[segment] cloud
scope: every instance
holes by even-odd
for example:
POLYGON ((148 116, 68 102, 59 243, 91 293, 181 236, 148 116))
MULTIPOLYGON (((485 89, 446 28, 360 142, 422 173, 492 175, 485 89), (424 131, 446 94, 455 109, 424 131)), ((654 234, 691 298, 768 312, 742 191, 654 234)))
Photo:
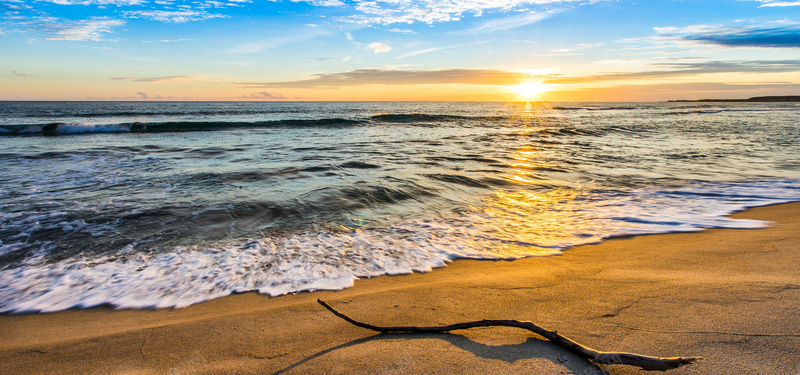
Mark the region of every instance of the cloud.
POLYGON ((8 14, 18 14, 22 11, 32 9, 31 5, 16 3, 0 3, 0 11, 4 12, 8 14))
POLYGON ((614 73, 578 76, 572 76, 553 74, 537 74, 510 71, 483 69, 410 70, 370 69, 361 69, 340 73, 313 75, 310 79, 278 82, 239 82, 234 84, 250 88, 294 88, 317 89, 376 84, 383 85, 459 84, 508 86, 531 80, 538 80, 546 84, 565 84, 654 79, 717 73, 755 73, 800 72, 800 60, 766 61, 751 61, 669 62, 654 64, 659 70, 655 70, 625 73, 614 73))
POLYGON ((175 76, 144 77, 110 77, 111 80, 124 80, 136 82, 153 83, 162 83, 167 82, 183 84, 193 82, 205 82, 224 81, 225 79, 212 78, 202 75, 179 75, 175 76))
POLYGON ((87 40, 98 41, 102 40, 102 33, 112 33, 113 28, 119 26, 124 25, 126 21, 107 18, 93 18, 85 20, 70 21, 51 17, 41 19, 44 31, 50 35, 45 39, 54 40, 87 41, 87 40))
POLYGON ((412 30, 408 29, 407 29, 394 28, 387 31, 393 32, 405 34, 416 34, 418 33, 412 30))
POLYGON ((467 47, 485 44, 490 41, 480 41, 482 42, 470 43, 466 44, 456 45, 441 47, 436 47, 425 49, 408 52, 397 57, 399 58, 405 58, 427 53, 434 52, 442 50, 458 48, 467 47))
POLYGON ((768 2, 764 4, 763 4, 759 7, 779 7, 796 6, 800 6, 800 1, 788 2, 784 1, 780 1, 778 2, 768 2))
POLYGON ((508 30, 525 26, 541 21, 563 11, 563 10, 537 13, 526 13, 515 16, 499 18, 487 21, 472 31, 497 31, 508 30))
POLYGON ((664 78, 719 73, 765 73, 788 72, 800 72, 800 60, 784 60, 778 61, 755 60, 751 61, 715 61, 690 63, 686 62, 680 63, 659 63, 653 65, 664 69, 658 70, 623 73, 615 73, 581 76, 548 76, 543 79, 543 83, 582 83, 627 80, 655 79, 664 78))
POLYGON ((11 72, 14 76, 19 77, 30 77, 30 75, 26 74, 25 73, 16 71, 17 70, 12 70, 11 72))
POLYGON ((669 36, 676 36, 685 41, 691 41, 728 47, 749 47, 772 48, 800 48, 800 25, 789 25, 777 27, 727 27, 703 25, 696 25, 682 28, 670 27, 654 28, 657 33, 669 36))
POLYGON ((263 99, 280 100, 289 99, 284 96, 280 94, 276 93, 264 92, 256 92, 249 95, 243 95, 236 98, 245 99, 263 99))
POLYGON ((310 4, 314 6, 327 7, 331 7, 347 5, 345 3, 339 0, 292 0, 292 2, 305 2, 310 4))
MULTIPOLYGON (((447 1, 435 0, 419 0, 415 1, 403 0, 354 0, 355 10, 360 13, 340 18, 345 21, 366 24, 386 24, 423 22, 429 24, 460 20, 463 15, 468 13, 478 17, 489 11, 523 11, 531 5, 541 6, 551 4, 575 3, 580 5, 592 3, 603 0, 580 1, 576 0, 451 0, 447 1)), ((526 21, 523 17, 512 21, 521 23, 508 28, 517 27, 538 21, 534 20, 526 21)), ((501 28, 502 20, 494 25, 501 28)), ((310 0, 306 2, 312 3, 316 2, 310 0)))
POLYGON ((105 5, 124 6, 141 5, 147 3, 147 0, 44 0, 44 1, 60 5, 105 5))
POLYGON ((329 88, 341 86, 350 86, 374 84, 393 85, 442 84, 500 85, 514 85, 532 77, 531 74, 498 70, 464 69, 430 70, 399 70, 377 69, 360 69, 342 73, 326 74, 318 74, 309 79, 303 80, 279 82, 241 82, 237 84, 244 87, 285 88, 329 88))
POLYGON ((374 51, 376 54, 379 53, 383 53, 388 52, 392 50, 392 47, 383 43, 378 42, 374 42, 369 44, 366 48, 366 49, 370 49, 374 51))
POLYGON ((142 99, 147 99, 150 97, 144 92, 136 92, 137 95, 142 99))
POLYGON ((569 55, 573 54, 578 51, 591 48, 601 47, 605 46, 605 43, 595 43, 591 44, 585 43, 581 43, 575 45, 552 49, 549 51, 551 55, 569 55))
POLYGON ((183 23, 191 21, 198 21, 216 18, 226 18, 226 15, 210 13, 204 10, 187 10, 178 11, 158 10, 125 11, 123 14, 127 17, 132 18, 143 18, 156 21, 178 23, 183 23))

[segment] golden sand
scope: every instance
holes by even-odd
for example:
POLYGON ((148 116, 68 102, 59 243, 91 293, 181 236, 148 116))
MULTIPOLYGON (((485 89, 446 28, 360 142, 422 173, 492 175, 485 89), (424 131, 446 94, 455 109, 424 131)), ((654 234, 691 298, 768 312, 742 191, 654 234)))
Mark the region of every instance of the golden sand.
POLYGON ((601 244, 571 248, 562 256, 529 258, 516 261, 458 261, 429 273, 358 280, 353 288, 336 292, 315 292, 271 298, 253 293, 234 295, 176 310, 119 310, 96 308, 46 314, 0 315, 0 373, 119 374, 285 373, 290 374, 417 374, 421 373, 514 374, 635 374, 641 371, 625 366, 597 366, 546 342, 526 331, 510 328, 482 328, 443 334, 415 335, 381 335, 350 325, 329 313, 315 302, 319 297, 353 318, 381 325, 436 325, 483 319, 510 319, 534 321, 595 349, 661 356, 703 356, 706 360, 668 373, 673 374, 800 374, 800 202, 753 209, 734 216, 776 222, 771 228, 754 230, 719 229, 696 233, 656 235, 614 239, 601 244))

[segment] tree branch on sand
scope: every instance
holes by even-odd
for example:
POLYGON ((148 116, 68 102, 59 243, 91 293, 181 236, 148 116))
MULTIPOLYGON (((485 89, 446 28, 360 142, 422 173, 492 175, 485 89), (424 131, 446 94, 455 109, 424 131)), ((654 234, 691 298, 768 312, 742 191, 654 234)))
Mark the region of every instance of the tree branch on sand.
POLYGON ((554 331, 547 330, 531 322, 512 320, 484 320, 467 322, 435 327, 403 326, 378 326, 357 321, 339 312, 322 300, 317 300, 318 303, 340 318, 359 327, 383 333, 440 333, 479 327, 498 326, 513 327, 525 329, 543 337, 554 344, 598 364, 618 364, 636 366, 646 370, 652 370, 663 371, 680 367, 698 361, 702 357, 676 357, 662 358, 622 352, 602 352, 580 344, 554 331))

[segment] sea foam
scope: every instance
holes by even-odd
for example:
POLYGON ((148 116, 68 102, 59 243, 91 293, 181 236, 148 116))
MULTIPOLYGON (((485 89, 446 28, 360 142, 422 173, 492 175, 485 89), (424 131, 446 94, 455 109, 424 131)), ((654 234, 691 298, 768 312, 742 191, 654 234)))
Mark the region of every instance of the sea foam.
MULTIPOLYGON (((315 290, 335 290, 350 287, 357 278, 430 271, 458 258, 487 259, 516 259, 522 257, 556 255, 573 246, 598 242, 613 236, 694 231, 710 228, 756 229, 768 226, 767 222, 729 218, 730 213, 749 207, 800 200, 800 183, 786 180, 743 183, 704 183, 672 189, 639 189, 624 195, 588 189, 555 189, 546 193, 499 191, 484 200, 480 206, 451 216, 408 221, 385 227, 305 232, 240 241, 211 243, 201 247, 179 247, 165 253, 136 253, 133 244, 121 248, 115 254, 98 257, 77 256, 55 262, 45 261, 46 247, 28 257, 20 267, 0 270, 0 312, 51 312, 77 307, 82 308, 106 304, 121 308, 178 308, 235 293, 253 291, 272 296, 315 290)), ((75 229, 81 223, 64 223, 63 230, 75 229)))

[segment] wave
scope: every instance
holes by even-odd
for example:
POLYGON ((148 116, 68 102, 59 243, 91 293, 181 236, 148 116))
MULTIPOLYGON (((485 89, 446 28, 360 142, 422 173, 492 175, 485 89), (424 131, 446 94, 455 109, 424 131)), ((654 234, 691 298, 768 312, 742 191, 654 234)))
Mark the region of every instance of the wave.
POLYGON ((50 113, 30 113, 22 114, 21 117, 30 118, 61 118, 65 117, 84 118, 103 118, 126 117, 151 117, 174 116, 217 116, 268 115, 278 113, 302 113, 302 111, 289 111, 283 108, 280 110, 246 110, 242 109, 230 110, 191 110, 187 111, 181 110, 153 111, 154 112, 142 111, 95 111, 91 112, 69 111, 50 113))
MULTIPOLYGON (((451 115, 439 115, 419 113, 401 113, 397 114, 381 114, 362 119, 329 118, 315 119, 291 119, 267 121, 179 121, 96 124, 82 123, 57 122, 40 124, 0 125, 0 136, 35 135, 60 135, 102 133, 152 133, 217 131, 243 129, 322 127, 328 128, 333 127, 363 126, 372 123, 396 123, 400 124, 419 123, 425 125, 432 123, 473 121, 491 122, 508 120, 508 117, 498 116, 490 116, 482 117, 451 115)), ((115 113, 108 116, 125 115, 128 113, 115 113)), ((95 116, 82 116, 85 117, 106 117, 99 114, 95 116)))
POLYGON ((590 111, 597 111, 618 110, 634 110, 641 109, 638 107, 616 106, 607 107, 589 106, 566 107, 562 106, 554 106, 550 108, 554 110, 569 111, 577 111, 581 110, 590 111))
POLYGON ((398 114, 381 114, 370 117, 371 120, 376 122, 399 123, 426 122, 442 122, 461 121, 468 120, 472 121, 476 120, 491 121, 496 121, 507 120, 507 117, 499 116, 476 117, 472 116, 446 115, 436 115, 421 113, 402 113, 398 114))
MULTIPOLYGON (((304 291, 343 289, 351 286, 356 278, 429 271, 458 258, 489 259, 514 259, 529 256, 555 255, 572 246, 599 242, 610 237, 658 233, 699 231, 705 228, 764 228, 768 223, 754 220, 732 219, 726 215, 744 208, 800 200, 800 187, 796 181, 758 181, 749 183, 707 183, 674 188, 641 189, 627 192, 557 189, 541 193, 526 191, 509 192, 499 191, 484 200, 482 207, 442 217, 413 220, 380 227, 364 226, 357 216, 341 227, 253 238, 229 240, 194 246, 176 246, 166 252, 140 252, 138 242, 121 243, 102 256, 89 258, 83 253, 48 262, 44 259, 45 249, 22 260, 19 267, 0 269, 0 312, 45 312, 107 304, 121 308, 178 308, 235 293, 254 291, 273 296, 304 291)), ((411 199, 409 193, 373 190, 386 200, 411 199)), ((366 191, 354 191, 348 192, 362 197, 366 191)))
POLYGON ((323 127, 344 127, 364 125, 366 121, 337 118, 330 118, 326 119, 258 121, 253 122, 197 121, 158 122, 150 123, 144 122, 109 124, 59 123, 20 125, 0 125, 0 135, 10 136, 19 135, 62 135, 96 133, 150 133, 215 131, 245 129, 323 127))
POLYGON ((680 107, 674 108, 674 111, 665 113, 671 115, 705 114, 711 114, 733 112, 739 113, 742 112, 797 112, 800 108, 795 106, 790 108, 784 107, 773 107, 745 108, 733 108, 711 107, 680 107))

